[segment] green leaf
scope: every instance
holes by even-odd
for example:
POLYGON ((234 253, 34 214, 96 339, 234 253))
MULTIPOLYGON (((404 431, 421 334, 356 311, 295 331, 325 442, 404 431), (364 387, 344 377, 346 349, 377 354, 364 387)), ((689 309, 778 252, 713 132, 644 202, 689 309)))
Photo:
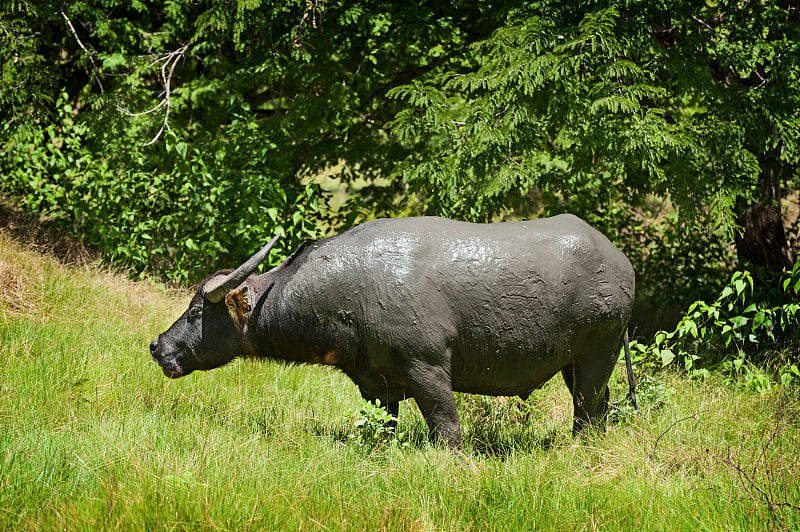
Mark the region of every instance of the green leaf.
POLYGON ((728 319, 734 329, 738 329, 746 325, 750 318, 743 316, 734 316, 728 319))
POLYGON ((660 332, 657 332, 654 338, 654 344, 656 347, 660 346, 665 339, 666 337, 666 333, 662 331, 658 331, 660 332))
POLYGON ((188 143, 180 142, 175 145, 175 150, 181 157, 181 158, 185 159, 188 147, 188 143))
POLYGON ((744 291, 747 287, 747 282, 741 279, 737 279, 734 283, 734 285, 737 295, 741 296, 744 291))
POLYGON ((113 71, 119 68, 128 66, 128 60, 126 56, 120 52, 116 52, 106 55, 104 54, 102 58, 102 65, 103 69, 109 71, 113 71))
POLYGON ((726 286, 723 290, 720 295, 720 299, 724 299, 730 296, 734 293, 733 288, 730 286, 726 286))
POLYGON ((673 351, 669 349, 661 349, 656 351, 661 358, 662 366, 667 367, 676 357, 673 351))

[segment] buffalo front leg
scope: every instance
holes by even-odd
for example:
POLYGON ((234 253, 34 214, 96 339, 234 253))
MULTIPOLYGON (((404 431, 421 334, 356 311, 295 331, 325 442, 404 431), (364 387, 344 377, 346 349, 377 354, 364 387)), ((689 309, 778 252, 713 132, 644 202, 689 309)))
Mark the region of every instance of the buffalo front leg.
POLYGON ((461 449, 461 432, 452 389, 450 374, 443 367, 418 363, 409 370, 407 380, 408 390, 415 400, 428 426, 431 438, 435 442, 442 442, 455 449, 461 449))

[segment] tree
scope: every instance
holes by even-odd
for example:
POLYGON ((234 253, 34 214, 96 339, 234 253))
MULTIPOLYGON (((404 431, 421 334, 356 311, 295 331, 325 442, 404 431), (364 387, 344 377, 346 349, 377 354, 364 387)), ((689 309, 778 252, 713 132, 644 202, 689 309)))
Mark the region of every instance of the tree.
POLYGON ((741 257, 774 268, 791 261, 775 201, 797 179, 799 74, 797 9, 790 3, 660 1, 507 3, 473 2, 407 4, 377 0, 360 2, 139 0, 119 5, 102 0, 21 2, 1 15, 0 52, 3 56, 1 193, 14 195, 25 207, 61 221, 116 260, 138 271, 155 269, 180 280, 195 279, 215 265, 236 263, 281 227, 288 237, 275 249, 278 256, 302 241, 376 215, 426 213, 482 221, 509 211, 531 212, 532 197, 543 200, 547 211, 567 209, 608 221, 614 204, 642 204, 650 193, 670 197, 685 218, 731 236, 737 224, 745 228, 738 245, 741 257), (333 168, 345 185, 359 176, 371 178, 338 211, 311 176, 333 168))
MULTIPOLYGON (((286 234, 275 254, 284 254, 301 241, 393 208, 397 190, 393 185, 364 187, 339 211, 329 208, 327 193, 308 177, 336 167, 345 183, 355 176, 384 176, 407 152, 383 127, 399 111, 399 103, 386 98, 386 90, 429 73, 462 53, 467 43, 484 38, 504 19, 501 7, 467 1, 446 12, 437 4, 408 5, 394 2, 329 3, 292 0, 282 2, 138 1, 119 5, 101 0, 69 2, 17 2, 3 19, 5 35, 33 35, 17 70, 44 75, 25 78, 19 104, 6 124, 0 164, 7 178, 0 191, 14 196, 27 208, 64 222, 90 243, 104 249, 112 259, 138 271, 153 269, 180 280, 195 279, 214 265, 236 263, 280 227, 286 234), (24 171, 20 163, 36 153, 37 164, 24 171), (17 127, 25 116, 31 132, 17 127), (38 105, 38 95, 46 95, 45 105, 38 105)), ((21 39, 2 41, 3 54, 13 54, 21 39)))
POLYGON ((790 2, 720 2, 712 4, 683 1, 642 2, 633 0, 616 5, 599 2, 570 3, 536 2, 512 14, 509 23, 469 49, 470 66, 439 72, 435 78, 394 89, 390 95, 408 104, 392 124, 395 134, 413 148, 402 170, 404 178, 416 188, 431 187, 428 206, 463 218, 486 219, 507 205, 517 205, 532 189, 565 193, 584 182, 596 194, 613 187, 624 191, 621 195, 635 201, 650 193, 668 194, 679 207, 685 219, 710 223, 719 233, 735 234, 739 258, 777 271, 793 262, 780 215, 780 187, 795 183, 800 152, 800 30, 797 7, 790 2))

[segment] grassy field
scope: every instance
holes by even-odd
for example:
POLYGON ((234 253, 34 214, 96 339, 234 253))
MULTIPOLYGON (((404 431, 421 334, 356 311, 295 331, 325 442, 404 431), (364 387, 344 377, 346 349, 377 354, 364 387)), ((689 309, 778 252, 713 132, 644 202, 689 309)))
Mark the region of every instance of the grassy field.
MULTIPOLYGON (((359 446, 352 414, 362 406, 356 387, 341 374, 323 367, 295 367, 239 361, 221 369, 170 382, 149 359, 147 344, 181 312, 189 296, 84 266, 64 266, 52 257, 31 252, 0 231, 0 529, 71 529, 480 530, 644 529, 649 530, 747 530, 800 528, 800 409, 797 392, 775 391, 765 395, 749 395, 714 382, 699 383, 668 374, 644 381, 642 415, 614 415, 605 433, 576 441, 570 435, 570 402, 564 385, 556 379, 526 401, 460 396, 459 405, 465 432, 465 454, 455 454, 425 443, 425 427, 413 402, 402 405, 399 425, 409 445, 359 446)), ((625 391, 619 370, 613 384, 613 395, 620 398, 625 391)))

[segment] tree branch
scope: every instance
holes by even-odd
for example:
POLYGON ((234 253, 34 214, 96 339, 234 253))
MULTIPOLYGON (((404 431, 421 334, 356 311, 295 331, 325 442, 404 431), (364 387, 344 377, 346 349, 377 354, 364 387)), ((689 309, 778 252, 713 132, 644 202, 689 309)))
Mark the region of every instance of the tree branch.
POLYGON ((100 89, 100 93, 105 93, 100 79, 97 73, 98 69, 91 53, 89 52, 80 39, 71 21, 63 10, 59 11, 65 20, 73 35, 76 41, 80 47, 87 55, 92 65, 93 71, 93 75, 100 89))
MULTIPOLYGON (((361 122, 355 126, 352 134, 347 136, 351 139, 356 138, 368 124, 381 128, 384 126, 375 123, 374 116, 383 106, 386 101, 385 93, 390 89, 409 82, 418 77, 439 67, 454 56, 455 51, 451 51, 430 64, 423 66, 414 66, 396 74, 393 78, 372 91, 365 96, 359 109, 359 115, 361 122), (366 109, 374 103, 374 109, 366 109), (377 105, 373 102, 380 97, 377 105)), ((311 156, 323 142, 328 140, 333 135, 329 132, 316 142, 308 145, 302 155, 296 158, 293 165, 293 174, 297 174, 311 156)))
POLYGON ((189 46, 189 43, 185 43, 178 49, 165 54, 154 54, 155 58, 147 68, 151 68, 161 63, 160 70, 160 78, 164 87, 163 93, 164 97, 157 105, 146 111, 135 113, 125 108, 117 106, 116 110, 128 116, 135 117, 143 116, 158 111, 163 107, 166 108, 163 121, 160 128, 154 137, 149 141, 144 143, 143 146, 147 146, 153 144, 158 140, 165 130, 171 131, 168 121, 170 112, 172 106, 171 95, 171 87, 173 74, 178 62, 184 57, 189 46))
POLYGON ((712 409, 705 409, 700 411, 684 417, 679 419, 674 422, 664 431, 659 435, 654 444, 653 450, 650 456, 654 456, 658 446, 660 440, 664 436, 675 426, 679 423, 686 420, 691 419, 696 419, 699 415, 710 411, 712 409))

